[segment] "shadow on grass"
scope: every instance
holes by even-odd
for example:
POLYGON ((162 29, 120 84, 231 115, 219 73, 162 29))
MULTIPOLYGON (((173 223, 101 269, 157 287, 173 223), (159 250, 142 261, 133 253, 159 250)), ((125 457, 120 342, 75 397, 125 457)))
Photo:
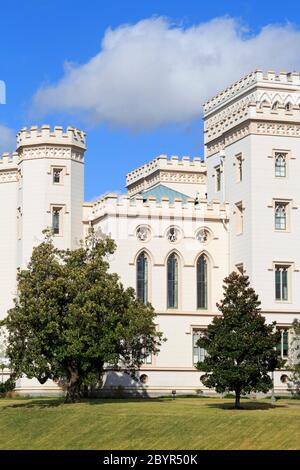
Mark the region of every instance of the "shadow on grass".
POLYGON ((238 409, 234 407, 234 403, 209 403, 204 405, 211 408, 215 408, 227 410, 246 410, 250 411, 261 410, 266 410, 278 408, 286 408, 286 405, 279 405, 270 403, 260 402, 241 402, 241 403, 238 409))
POLYGON ((158 402, 174 401, 171 397, 169 398, 115 398, 90 398, 82 399, 77 402, 73 403, 65 403, 64 398, 44 399, 38 399, 26 398, 20 403, 16 403, 4 405, 0 406, 0 411, 6 409, 15 409, 22 408, 20 409, 45 408, 56 408, 64 405, 65 406, 85 404, 90 405, 100 405, 112 403, 124 404, 133 403, 158 402))

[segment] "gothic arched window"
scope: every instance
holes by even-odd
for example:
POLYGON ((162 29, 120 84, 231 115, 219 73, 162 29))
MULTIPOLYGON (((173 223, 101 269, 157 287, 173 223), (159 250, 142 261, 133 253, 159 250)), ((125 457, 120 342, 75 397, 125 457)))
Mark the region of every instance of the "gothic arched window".
POLYGON ((143 303, 147 303, 148 299, 148 259, 145 253, 143 252, 138 256, 137 261, 136 271, 137 277, 136 287, 137 293, 137 298, 143 302, 143 303))
POLYGON ((282 153, 276 153, 275 156, 275 176, 278 177, 286 177, 286 155, 282 153))
POLYGON ((197 309, 208 309, 208 266, 207 259, 205 255, 201 255, 197 261, 197 309))
POLYGON ((167 308, 178 308, 178 260, 176 255, 173 253, 168 257, 167 264, 167 308))
POLYGON ((286 230, 287 228, 287 216, 286 212, 287 204, 286 202, 277 202, 276 200, 275 205, 275 230, 286 230))

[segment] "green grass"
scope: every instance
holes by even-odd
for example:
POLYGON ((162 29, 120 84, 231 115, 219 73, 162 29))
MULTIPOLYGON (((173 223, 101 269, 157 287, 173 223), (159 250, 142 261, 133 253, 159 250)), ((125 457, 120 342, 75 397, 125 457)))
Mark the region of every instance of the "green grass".
POLYGON ((250 400, 241 401, 244 409, 238 410, 231 409, 233 401, 229 399, 190 398, 132 399, 107 399, 91 400, 76 404, 63 404, 61 399, 18 399, 0 399, 0 449, 154 449, 300 449, 300 407, 291 400, 282 399, 274 404, 267 400, 256 401, 250 400))

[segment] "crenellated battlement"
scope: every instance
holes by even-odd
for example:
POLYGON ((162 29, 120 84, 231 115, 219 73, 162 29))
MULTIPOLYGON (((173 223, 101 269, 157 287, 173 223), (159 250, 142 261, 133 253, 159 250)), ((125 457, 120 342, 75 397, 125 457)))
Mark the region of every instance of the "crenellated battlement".
POLYGON ((228 215, 228 211, 229 203, 222 203, 218 200, 214 200, 210 203, 204 198, 200 198, 197 205, 194 199, 190 198, 184 203, 180 198, 175 198, 174 202, 170 202, 169 197, 162 197, 160 201, 157 201, 155 196, 149 196, 145 203, 142 196, 138 196, 131 198, 127 195, 118 195, 114 193, 108 193, 94 202, 90 205, 86 207, 86 215, 89 221, 93 221, 108 215, 119 217, 121 214, 127 217, 148 216, 159 217, 164 216, 168 217, 173 216, 185 217, 189 218, 194 217, 213 219, 226 219, 228 215))
POLYGON ((0 157, 0 183, 9 183, 16 182, 18 179, 18 161, 19 155, 15 152, 13 153, 3 153, 0 157))
POLYGON ((0 157, 0 171, 7 168, 7 169, 11 169, 12 168, 17 167, 18 161, 19 156, 17 152, 9 153, 10 152, 6 152, 1 154, 0 157))
POLYGON ((59 145, 66 145, 75 147, 79 147, 85 150, 86 146, 85 132, 75 128, 69 126, 64 132, 63 126, 55 126, 52 130, 49 125, 44 125, 40 127, 36 126, 32 126, 29 128, 24 127, 18 132, 17 137, 17 149, 26 146, 30 146, 50 144, 59 145))
POLYGON ((266 72, 260 70, 256 70, 248 74, 219 93, 205 102, 203 106, 204 111, 204 115, 207 115, 221 107, 226 103, 242 95, 246 92, 258 85, 262 86, 266 88, 270 87, 274 88, 274 84, 279 89, 283 89, 300 90, 300 79, 299 72, 281 72, 277 73, 271 70, 266 72))
POLYGON ((130 185, 139 179, 144 178, 148 176, 156 171, 160 170, 179 171, 193 172, 197 172, 206 173, 206 166, 203 162, 200 157, 195 157, 192 159, 188 156, 183 156, 181 159, 177 156, 172 156, 168 158, 167 155, 159 155, 159 156, 145 164, 128 173, 126 177, 126 186, 130 185))

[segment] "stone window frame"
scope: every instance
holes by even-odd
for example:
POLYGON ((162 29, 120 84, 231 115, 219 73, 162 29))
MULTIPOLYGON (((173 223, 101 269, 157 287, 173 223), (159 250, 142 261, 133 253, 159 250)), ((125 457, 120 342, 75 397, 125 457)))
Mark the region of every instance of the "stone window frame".
POLYGON ((281 180, 284 181, 289 178, 290 168, 290 161, 295 159, 296 158, 292 156, 292 153, 290 149, 278 148, 274 148, 272 149, 272 153, 269 157, 273 159, 273 167, 272 172, 273 170, 273 176, 274 180, 279 181, 281 180), (276 156, 277 154, 281 154, 285 155, 286 165, 286 167, 285 176, 276 176, 276 166, 275 168, 276 156))
POLYGON ((273 212, 273 228, 274 232, 279 233, 290 233, 291 231, 291 209, 294 208, 293 205, 293 201, 292 199, 284 198, 273 198, 272 204, 273 212), (285 205, 286 209, 286 225, 285 229, 276 228, 276 207, 277 203, 278 205, 280 204, 285 205))
POLYGON ((66 208, 66 204, 57 203, 52 203, 48 212, 50 215, 50 222, 49 226, 51 230, 54 237, 60 237, 60 238, 64 236, 65 224, 65 215, 69 213, 67 212, 66 208), (54 235, 53 230, 53 213, 54 209, 58 209, 60 210, 59 229, 59 233, 54 235))
POLYGON ((65 165, 61 165, 57 164, 59 165, 51 165, 48 174, 50 174, 51 180, 51 184, 54 186, 64 186, 65 182, 65 178, 67 174, 68 176, 67 168, 65 165), (60 170, 60 182, 54 182, 54 171, 56 170, 60 170))
POLYGON ((292 303, 293 293, 293 274, 296 270, 294 264, 294 262, 282 261, 274 261, 272 267, 271 271, 275 272, 274 273, 273 281, 274 283, 274 302, 277 304, 290 304, 292 303), (277 267, 286 268, 287 270, 287 298, 286 300, 282 299, 276 299, 276 273, 277 267))

